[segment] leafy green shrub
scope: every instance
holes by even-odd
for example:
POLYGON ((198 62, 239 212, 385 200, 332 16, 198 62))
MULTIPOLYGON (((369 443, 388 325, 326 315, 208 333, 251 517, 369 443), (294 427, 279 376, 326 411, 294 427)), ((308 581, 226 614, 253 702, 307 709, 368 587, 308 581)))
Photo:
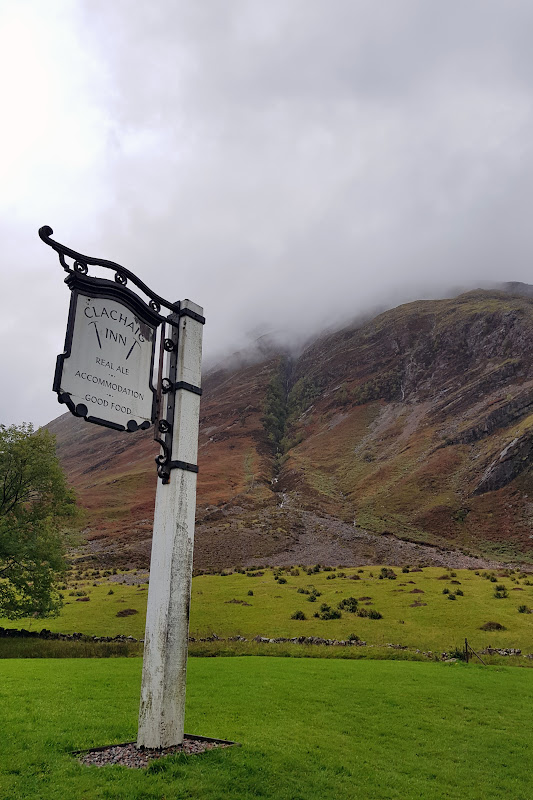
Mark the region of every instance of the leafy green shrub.
POLYGON ((247 595, 249 596, 253 596, 254 594, 253 590, 248 590, 247 595))
POLYGON ((402 566, 402 573, 408 573, 410 572, 410 568, 408 566, 404 566, 403 568, 402 566))
POLYGON ((305 620, 306 616, 303 611, 299 610, 297 610, 291 615, 291 619, 300 620, 305 620))
POLYGON ((341 600, 338 605, 338 609, 349 611, 347 612, 356 613, 358 605, 358 600, 353 597, 349 597, 341 600))
POLYGON ((503 599, 508 597, 508 592, 504 584, 498 584, 495 588, 494 595, 493 595, 495 599, 503 599))
POLYGON ((395 580, 397 577, 396 573, 392 569, 384 567, 382 567, 380 571, 379 579, 384 579, 395 580))
POLYGON ((450 591, 448 587, 446 587, 442 590, 442 594, 447 595, 445 594, 450 594, 450 591))
POLYGON ((456 597, 454 593, 449 593, 448 595, 448 599, 451 600, 456 600, 456 597))
POLYGON ((314 617, 324 620, 336 619, 341 618, 342 614, 338 610, 331 608, 328 604, 323 603, 320 607, 320 611, 315 613, 314 617))
POLYGON ((317 598, 317 595, 313 594, 309 594, 308 599, 307 597, 308 602, 316 602, 317 598))
POLYGON ((309 590, 306 589, 302 587, 298 587, 297 592, 298 593, 302 594, 306 594, 306 595, 310 594, 309 590))
POLYGON ((464 594, 463 590, 459 589, 458 588, 455 592, 455 595, 458 596, 464 596, 464 594))
POLYGON ((353 633, 352 633, 347 637, 348 641, 356 642, 360 641, 360 637, 357 635, 353 633))
POLYGON ((523 604, 518 607, 518 611, 519 613, 530 614, 532 613, 532 611, 527 605, 523 604))
POLYGON ((334 572, 326 577, 327 580, 331 580, 336 578, 337 576, 334 572))
POLYGON ((299 576, 300 574, 300 570, 297 568, 295 567, 290 570, 290 575, 293 576, 299 576))
POLYGON ((357 616, 363 618, 377 619, 381 619, 382 615, 378 611, 371 609, 362 608, 357 611, 357 616))

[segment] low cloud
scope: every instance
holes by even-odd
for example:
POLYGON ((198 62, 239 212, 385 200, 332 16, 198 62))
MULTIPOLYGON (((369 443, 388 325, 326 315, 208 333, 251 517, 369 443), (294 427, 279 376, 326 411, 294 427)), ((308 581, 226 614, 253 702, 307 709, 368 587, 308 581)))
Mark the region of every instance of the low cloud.
POLYGON ((11 343, 3 352, 9 382, 24 387, 17 402, 4 397, 2 413, 6 421, 28 418, 43 422, 59 410, 47 393, 64 319, 65 293, 53 254, 36 240, 36 227, 51 223, 57 238, 84 252, 116 260, 134 270, 156 291, 173 299, 188 297, 206 309, 205 350, 210 363, 265 333, 293 342, 372 309, 426 296, 445 296, 454 287, 509 280, 529 281, 533 229, 528 218, 533 198, 533 111, 531 97, 533 62, 527 31, 531 30, 533 10, 529 2, 452 2, 442 5, 412 0, 382 5, 350 0, 235 1, 229 4, 166 2, 132 8, 125 0, 74 3, 52 3, 51 21, 69 41, 67 49, 44 50, 54 77, 57 133, 68 146, 68 157, 53 147, 52 169, 46 153, 30 150, 35 167, 15 193, 15 201, 3 200, 10 291, 39 324, 39 356, 32 355, 31 339, 15 308, 8 302, 3 328, 11 343), (44 297, 50 313, 40 316, 44 297), (28 371, 32 374, 31 389, 23 377, 28 371))

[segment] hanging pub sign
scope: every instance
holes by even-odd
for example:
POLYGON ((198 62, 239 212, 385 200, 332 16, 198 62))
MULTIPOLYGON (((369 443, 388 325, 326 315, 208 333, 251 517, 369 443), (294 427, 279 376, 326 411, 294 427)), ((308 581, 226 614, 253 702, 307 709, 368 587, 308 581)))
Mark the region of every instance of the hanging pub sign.
MULTIPOLYGON (((68 274, 65 280, 71 291, 71 297, 64 351, 57 359, 53 388, 60 402, 65 404, 74 415, 93 423, 128 432, 149 428, 161 414, 161 394, 170 392, 169 380, 162 377, 163 351, 177 350, 176 332, 180 316, 189 312, 180 308, 180 303, 169 303, 154 293, 133 273, 116 263, 83 255, 50 238, 54 231, 48 226, 39 229, 39 237, 57 252, 62 266, 68 274), (89 265, 114 270, 114 280, 88 276, 89 265), (154 385, 154 365, 157 339, 160 345, 158 391, 154 385), (146 296, 146 300, 127 286, 128 280, 146 296), (161 312, 162 305, 172 312, 164 317, 161 312)), ((162 434, 161 446, 165 449, 170 420, 159 419, 157 432, 162 434)))
POLYGON ((152 380, 157 324, 136 301, 124 294, 124 288, 114 293, 107 287, 84 286, 85 281, 75 274, 67 280, 72 291, 71 302, 64 353, 58 356, 53 389, 60 399, 76 416, 120 430, 132 431, 149 427, 154 420, 156 395, 152 380))
POLYGON ((120 265, 84 256, 50 239, 53 230, 46 225, 38 231, 41 238, 58 252, 61 265, 69 273, 65 281, 71 290, 71 298, 64 352, 57 357, 53 388, 60 402, 65 404, 73 414, 88 421, 118 430, 130 432, 148 428, 156 419, 157 393, 153 383, 155 349, 158 327, 167 320, 159 314, 162 298, 156 298, 138 278, 120 265), (115 269, 115 281, 88 276, 88 264, 115 269), (129 278, 152 298, 148 303, 126 286, 129 278), (72 258, 73 264, 68 264, 66 257, 72 258))
POLYGON ((184 318, 191 318, 203 325, 205 320, 191 301, 169 302, 149 289, 134 273, 117 263, 84 255, 52 239, 53 229, 44 225, 39 231, 40 238, 57 252, 61 266, 68 273, 65 282, 71 291, 71 297, 64 352, 57 357, 53 388, 61 402, 75 415, 87 421, 122 431, 132 432, 155 425, 154 440, 160 444, 162 452, 156 459, 158 474, 164 484, 169 482, 171 469, 179 468, 197 472, 197 465, 173 459, 172 444, 176 392, 181 390, 200 396, 201 387, 176 379, 178 364, 179 330, 184 318), (114 271, 114 280, 89 275, 90 266, 114 271), (128 283, 136 288, 136 292, 129 288, 128 283))

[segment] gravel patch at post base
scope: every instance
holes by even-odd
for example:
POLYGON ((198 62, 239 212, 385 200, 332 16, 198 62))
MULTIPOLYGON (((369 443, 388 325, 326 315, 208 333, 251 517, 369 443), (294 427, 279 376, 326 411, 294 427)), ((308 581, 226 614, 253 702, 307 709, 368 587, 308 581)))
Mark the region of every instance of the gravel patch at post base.
POLYGON ((138 749, 134 743, 121 744, 92 750, 77 754, 79 762, 88 766, 96 766, 100 767, 112 765, 118 765, 136 769, 146 768, 151 761, 170 755, 182 754, 187 755, 197 755, 216 748, 227 748, 236 745, 231 742, 214 741, 192 738, 185 738, 182 744, 161 749, 153 748, 138 749))

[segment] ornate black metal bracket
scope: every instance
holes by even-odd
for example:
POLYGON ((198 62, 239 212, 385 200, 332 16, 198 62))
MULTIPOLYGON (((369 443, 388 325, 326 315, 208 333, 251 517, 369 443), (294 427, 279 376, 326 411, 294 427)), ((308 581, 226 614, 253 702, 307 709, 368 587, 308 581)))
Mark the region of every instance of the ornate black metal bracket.
MULTIPOLYGON (((154 328, 161 326, 160 340, 159 376, 154 407, 157 411, 154 439, 161 446, 162 452, 156 459, 158 475, 164 484, 169 482, 171 470, 176 469, 198 472, 197 465, 172 459, 172 437, 175 407, 175 393, 181 389, 201 395, 201 388, 182 381, 176 381, 180 317, 190 317, 204 325, 205 318, 178 302, 171 303, 155 293, 131 271, 116 262, 84 255, 52 239, 53 230, 49 225, 39 228, 40 239, 57 252, 61 266, 68 273, 66 281, 72 291, 96 293, 111 299, 118 299, 149 319, 154 328), (114 281, 89 276, 89 265, 114 271, 114 281), (164 352, 168 353, 168 377, 163 375, 164 352), (127 287, 128 281, 147 297, 147 301, 127 287), (163 315, 162 309, 168 310, 169 314, 163 315)), ((150 427, 148 420, 138 426, 133 420, 125 427, 105 420, 87 416, 87 407, 82 404, 75 405, 68 392, 61 392, 60 385, 62 359, 68 356, 73 322, 71 313, 69 320, 64 354, 58 356, 58 365, 54 382, 54 389, 58 394, 58 400, 66 405, 75 416, 81 416, 89 421, 119 430, 133 431, 150 427)))
POLYGON ((164 484, 169 483, 171 470, 176 468, 198 473, 198 466, 179 460, 172 460, 172 442, 175 406, 175 395, 178 390, 185 390, 201 395, 202 389, 183 381, 176 381, 179 328, 173 327, 171 331, 171 338, 165 339, 162 334, 161 341, 160 366, 163 364, 163 351, 168 352, 168 377, 162 377, 159 383, 159 393, 160 411, 164 402, 166 406, 166 416, 159 419, 154 440, 160 444, 163 452, 155 459, 158 474, 164 484))
MULTIPOLYGON (((116 262, 84 255, 52 239, 53 229, 49 226, 44 226, 39 229, 39 235, 42 241, 48 245, 58 253, 60 264, 67 273, 76 273, 88 276, 88 265, 109 269, 115 272, 114 281, 124 288, 129 281, 149 298, 148 305, 155 314, 160 315, 161 308, 166 307, 171 313, 180 314, 180 303, 170 303, 147 287, 134 273, 116 262), (70 258, 74 262, 70 265, 65 258, 70 258)), ((160 322, 166 321, 166 317, 160 316, 160 322)))
POLYGON ((172 427, 168 424, 167 420, 160 420, 158 424, 158 432, 162 435, 158 436, 154 436, 154 440, 160 444, 163 452, 155 459, 158 475, 164 484, 169 483, 171 470, 177 468, 196 473, 200 470, 197 465, 178 460, 173 460, 171 451, 172 427))

